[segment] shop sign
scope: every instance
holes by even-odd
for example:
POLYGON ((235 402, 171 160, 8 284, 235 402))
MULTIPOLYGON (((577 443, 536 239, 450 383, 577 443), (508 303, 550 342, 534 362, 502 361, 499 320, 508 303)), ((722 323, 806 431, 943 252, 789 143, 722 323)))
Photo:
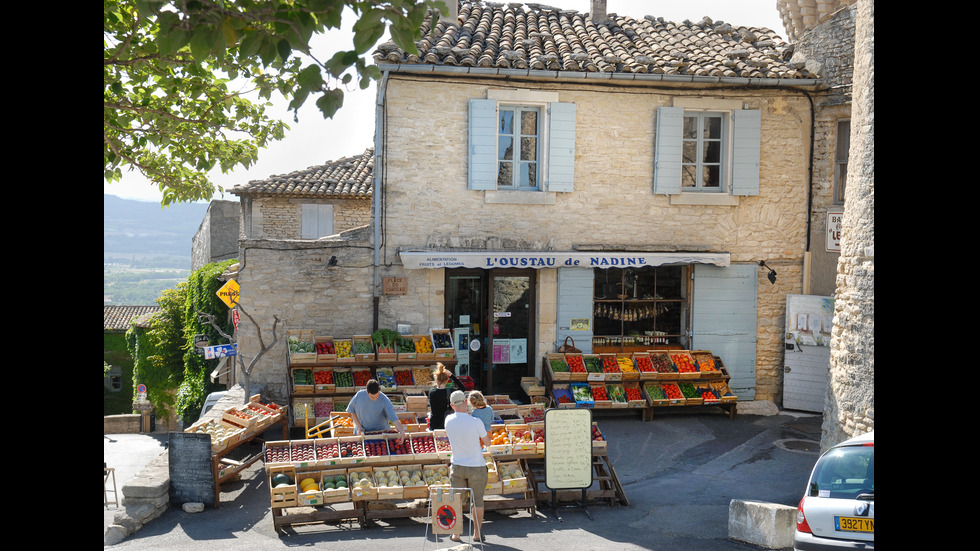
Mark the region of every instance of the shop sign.
POLYGON ((383 295, 407 295, 407 278, 389 277, 383 277, 383 295))
POLYGON ((473 251, 444 252, 432 251, 403 251, 398 254, 407 269, 478 268, 488 269, 501 268, 524 268, 539 269, 568 267, 589 268, 620 268, 699 263, 726 267, 730 265, 730 253, 638 252, 539 252, 473 251))
POLYGON ((840 252, 841 248, 841 244, 840 240, 842 229, 843 215, 843 211, 828 211, 826 226, 827 231, 826 238, 826 251, 831 252, 840 252))
POLYGON ((235 356, 237 352, 234 344, 223 344, 221 345, 211 346, 204 348, 205 359, 215 359, 230 356, 235 356))
POLYGON ((216 293, 219 298, 230 308, 232 308, 238 303, 240 287, 234 279, 230 279, 216 293))

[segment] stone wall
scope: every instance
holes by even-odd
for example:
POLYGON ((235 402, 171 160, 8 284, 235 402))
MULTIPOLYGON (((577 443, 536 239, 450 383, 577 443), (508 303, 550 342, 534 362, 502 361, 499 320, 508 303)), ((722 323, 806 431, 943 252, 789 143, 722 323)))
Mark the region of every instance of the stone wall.
POLYGON ((821 447, 825 449, 845 439, 874 429, 874 9, 872 0, 859 0, 855 55, 851 142, 841 253, 838 268, 827 404, 825 408, 821 447))
POLYGON ((209 263, 223 261, 237 257, 240 232, 241 207, 238 201, 212 201, 209 205, 203 220, 192 240, 192 261, 191 270, 197 270, 209 263))
MULTIPOLYGON (((333 237, 316 240, 243 240, 239 278, 241 286, 241 305, 260 324, 262 336, 267 346, 272 340, 273 316, 278 315, 285 330, 313 330, 315 335, 349 336, 370 333, 373 319, 372 280, 372 248, 369 228, 363 227, 333 237), (337 266, 328 267, 331 256, 337 256, 337 266)), ((262 388, 265 396, 284 404, 288 396, 287 381, 287 355, 284 333, 278 344, 262 357, 250 376, 253 388, 262 388)), ((241 346, 240 353, 247 364, 260 350, 256 328, 244 315, 239 328, 241 346)))
MULTIPOLYGON (((479 83, 403 76, 391 75, 387 91, 386 226, 391 229, 383 237, 387 268, 384 274, 408 278, 409 296, 381 298, 381 327, 410 318, 425 327, 443 324, 443 271, 401 270, 396 258, 398 247, 444 246, 486 248, 509 245, 532 249, 570 250, 580 245, 599 244, 646 249, 728 251, 733 263, 756 263, 763 259, 780 273, 775 287, 760 274, 757 399, 780 399, 785 293, 801 293, 802 267, 806 233, 810 123, 812 115, 809 101, 801 94, 779 90, 755 91, 702 90, 697 94, 680 90, 592 86, 584 84, 522 83, 519 88, 557 91, 560 101, 577 103, 576 128, 575 192, 550 194, 550 204, 495 204, 491 193, 467 190, 467 101, 487 97, 487 89, 519 87, 503 81, 479 83), (763 132, 760 195, 734 198, 732 205, 679 204, 670 197, 652 194, 656 107, 671 105, 676 98, 696 96, 703 102, 713 101, 761 111, 763 132), (440 112, 439 126, 431 124, 432 112, 440 112)), ((552 275, 540 272, 537 354, 552 350, 555 338, 554 291, 544 292, 552 275)))
POLYGON ((334 232, 338 233, 369 224, 371 220, 371 201, 363 199, 323 198, 256 197, 252 201, 250 230, 246 237, 253 239, 274 239, 279 240, 300 239, 302 227, 302 205, 312 203, 334 205, 333 216, 334 232))

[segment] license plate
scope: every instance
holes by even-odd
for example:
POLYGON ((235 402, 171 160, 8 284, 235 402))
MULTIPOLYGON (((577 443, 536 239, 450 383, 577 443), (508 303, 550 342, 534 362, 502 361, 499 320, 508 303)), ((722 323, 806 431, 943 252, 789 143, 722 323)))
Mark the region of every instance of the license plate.
POLYGON ((874 533, 874 518, 854 517, 835 517, 835 528, 837 531, 874 533))

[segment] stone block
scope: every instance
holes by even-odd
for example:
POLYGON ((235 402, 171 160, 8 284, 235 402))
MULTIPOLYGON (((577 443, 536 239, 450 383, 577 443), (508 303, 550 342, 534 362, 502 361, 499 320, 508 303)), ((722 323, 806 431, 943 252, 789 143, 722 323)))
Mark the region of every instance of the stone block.
POLYGON ((734 499, 730 502, 729 513, 729 537, 769 549, 779 549, 792 547, 795 529, 796 507, 764 502, 734 499))

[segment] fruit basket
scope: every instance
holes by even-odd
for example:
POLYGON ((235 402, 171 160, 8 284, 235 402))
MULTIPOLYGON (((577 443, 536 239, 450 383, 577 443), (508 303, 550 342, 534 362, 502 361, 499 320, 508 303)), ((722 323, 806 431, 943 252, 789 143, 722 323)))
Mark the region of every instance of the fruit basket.
POLYGON ((426 335, 417 335, 415 337, 416 359, 425 361, 430 360, 434 360, 435 358, 434 346, 430 337, 426 335))
POLYGON ((351 500, 347 477, 347 471, 344 469, 331 469, 320 472, 321 482, 320 488, 322 492, 324 504, 349 502, 351 500))
POLYGON ((681 405, 686 403, 686 400, 677 384, 673 382, 665 381, 661 383, 661 385, 667 400, 667 405, 681 405))
POLYGON ((621 381, 638 381, 640 377, 640 374, 630 355, 619 355, 617 359, 618 366, 621 372, 621 381))
POLYGON ((290 441, 274 441, 272 442, 266 442, 264 446, 263 456, 266 472, 270 472, 273 467, 291 466, 290 457, 290 441))
POLYGON ((709 383, 710 386, 717 391, 719 398, 722 403, 729 403, 737 401, 737 397, 730 388, 728 384, 723 381, 718 381, 709 383))
POLYGON ((720 403, 720 398, 716 391, 710 387, 707 383, 696 383, 695 388, 705 405, 716 405, 720 403))
POLYGON ((565 353, 565 361, 569 371, 569 380, 575 382, 583 382, 588 380, 588 372, 585 366, 583 355, 579 353, 565 353))
POLYGON ((563 385, 553 385, 552 392, 557 407, 562 408, 573 408, 577 406, 568 384, 563 385))
POLYGON ((618 359, 616 354, 601 354, 600 358, 602 362, 602 367, 604 375, 604 380, 608 382, 622 381, 622 373, 619 367, 618 359))
POLYGON ((373 478, 374 485, 377 490, 379 500, 398 499, 403 499, 404 495, 404 486, 395 467, 392 466, 374 467, 373 478))
POLYGON ((699 371, 704 374, 712 375, 720 373, 714 357, 710 351, 703 350, 701 351, 691 351, 691 355, 693 359, 697 364, 699 371))
POLYGON ((527 424, 513 424, 507 426, 508 435, 512 443, 513 455, 529 455, 537 453, 537 446, 534 441, 532 432, 527 424))
POLYGON ((398 388, 404 391, 410 390, 414 390, 417 388, 414 381, 411 367, 401 366, 397 366, 393 368, 395 380, 395 382, 398 388))
POLYGON ((639 386, 639 383, 632 382, 630 383, 624 383, 623 386, 626 396, 628 407, 635 408, 646 407, 647 402, 642 393, 639 386))
POLYGON ((295 481, 296 477, 295 467, 291 465, 283 465, 268 468, 268 485, 270 489, 270 499, 272 508, 296 507, 298 503, 297 499, 298 489, 295 481))
POLYGON ((671 360, 677 368, 677 378, 682 379, 695 379, 700 377, 700 373, 693 359, 688 351, 671 351, 669 354, 671 360))
POLYGON ((315 392, 320 392, 331 393, 335 392, 336 388, 333 375, 333 369, 329 367, 319 367, 313 369, 313 379, 315 392))
POLYGON ((337 438, 337 442, 339 450, 339 457, 336 463, 338 465, 357 465, 365 462, 366 459, 363 436, 346 436, 337 438))
POLYGON ((605 381, 605 375, 602 369, 602 362, 601 357, 597 354, 583 354, 583 361, 584 361, 587 373, 587 381, 594 382, 605 381))
POLYGON ((291 330, 287 332, 287 345, 289 362, 291 365, 308 364, 316 363, 317 359, 313 333, 311 330, 291 330))
POLYGON ((703 403, 703 399, 693 383, 689 381, 679 381, 677 385, 685 399, 685 405, 700 405, 703 403))
POLYGON ((298 469, 304 469, 317 466, 313 440, 299 440, 290 442, 290 462, 298 469))
POLYGON ((543 404, 528 404, 530 405, 519 406, 518 409, 520 415, 524 423, 531 423, 545 420, 544 419, 545 409, 543 404))
POLYGON ((334 412, 334 404, 333 397, 314 397, 313 401, 314 413, 317 425, 318 424, 328 421, 331 416, 334 412))
POLYGON ((323 492, 321 488, 321 481, 322 473, 318 471, 299 473, 297 484, 298 491, 297 500, 297 505, 302 507, 323 505, 323 492))
POLYGON ((338 438, 318 438, 313 440, 316 464, 322 467, 330 467, 340 465, 340 449, 338 443, 338 438))
POLYGON ((355 356, 354 357, 353 339, 335 339, 334 344, 336 356, 336 361, 341 362, 346 362, 350 363, 354 362, 355 356))
POLYGON ((448 437, 444 429, 438 429, 431 432, 435 441, 436 451, 440 459, 445 460, 451 458, 452 452, 448 437))
POLYGON ((612 401, 605 385, 601 383, 590 383, 589 385, 595 408, 599 409, 604 408, 612 408, 612 401))
POLYGON ((370 367, 351 367, 350 372, 352 377, 355 390, 365 389, 368 381, 373 378, 372 371, 370 367))
POLYGON ((640 380, 655 380, 657 377, 657 372, 652 361, 649 353, 633 353, 633 360, 637 368, 640 380))
POLYGON ((597 423, 593 421, 592 426, 592 444, 593 450, 605 450, 607 447, 607 443, 605 438, 603 434, 598 427, 597 423))
POLYGON ((433 461, 439 459, 435 444, 435 440, 432 434, 427 432, 420 432, 416 433, 409 433, 408 436, 413 455, 417 461, 433 461))
POLYGON ((512 455, 513 448, 505 425, 500 425, 492 425, 489 434, 491 440, 491 444, 487 449, 493 456, 512 455))
POLYGON ((541 454, 545 453, 545 428, 544 421, 534 422, 528 423, 529 429, 531 430, 533 439, 536 445, 536 453, 541 454))
POLYGON ((314 341, 317 358, 317 362, 336 361, 336 352, 334 342, 334 338, 331 336, 321 336, 319 337, 315 337, 314 341))
POLYGON ((337 437, 350 436, 354 436, 354 426, 351 414, 345 411, 338 411, 336 410, 330 415, 332 423, 331 436, 337 438, 337 437))
POLYGON ((551 379, 554 381, 571 381, 571 374, 567 363, 563 354, 552 353, 546 355, 546 361, 551 374, 551 379))
POLYGON ((366 501, 378 499, 378 490, 373 481, 373 468, 369 466, 348 469, 348 484, 350 489, 352 501, 366 501))
POLYGON ((669 401, 661 385, 656 382, 646 382, 643 387, 643 391, 650 406, 655 406, 668 405, 669 401))

